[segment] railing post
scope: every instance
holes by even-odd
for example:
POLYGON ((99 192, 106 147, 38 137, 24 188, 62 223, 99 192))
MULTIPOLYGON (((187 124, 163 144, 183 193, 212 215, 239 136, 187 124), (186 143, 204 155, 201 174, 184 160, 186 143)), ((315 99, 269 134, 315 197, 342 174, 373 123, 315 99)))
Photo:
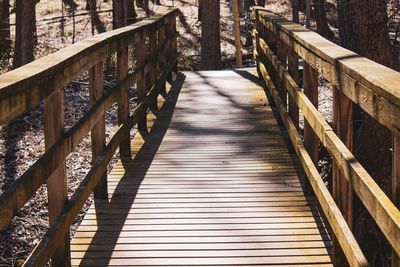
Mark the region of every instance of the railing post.
MULTIPOLYGON (((45 145, 47 151, 62 135, 64 132, 64 93, 62 88, 56 91, 45 100, 44 119, 44 123, 45 145)), ((47 180, 48 200, 49 221, 50 225, 55 221, 62 210, 68 198, 67 190, 68 190, 65 162, 63 162, 53 173, 47 180)), ((60 243, 60 245, 52 257, 52 262, 53 266, 70 266, 70 241, 69 230, 63 238, 65 241, 60 243)))
MULTIPOLYGON (((165 20, 162 20, 158 29, 158 41, 159 47, 162 47, 163 46, 166 39, 166 29, 165 20)), ((157 75, 157 76, 161 73, 162 73, 166 65, 166 55, 165 51, 161 51, 161 54, 158 63, 158 68, 159 72, 157 75)), ((162 81, 160 85, 160 91, 161 93, 165 93, 166 91, 166 82, 164 81, 162 81)))
MULTIPOLYGON (((277 56, 282 65, 286 68, 287 66, 287 47, 285 43, 278 37, 277 38, 277 56)), ((287 111, 287 93, 286 89, 282 80, 277 77, 277 83, 280 96, 283 105, 284 105, 286 109, 287 111)))
MULTIPOLYGON (((129 116, 129 86, 121 89, 120 97, 118 103, 118 122, 120 126, 125 121, 129 116)), ((120 49, 117 53, 117 81, 121 81, 127 76, 128 72, 128 47, 120 49)), ((121 142, 120 145, 120 157, 131 157, 130 140, 130 135, 128 132, 127 135, 121 142)))
MULTIPOLYGON (((400 135, 395 133, 393 135, 393 154, 392 158, 393 162, 392 171, 392 196, 393 202, 400 210, 400 135)), ((391 267, 396 267, 400 266, 400 255, 396 255, 398 254, 393 250, 392 251, 391 267)))
MULTIPOLYGON (((149 74, 149 82, 148 89, 152 89, 150 88, 156 83, 157 77, 157 58, 154 58, 158 46, 157 43, 157 29, 151 30, 149 36, 149 46, 150 58, 152 58, 151 63, 151 68, 149 74)), ((158 108, 158 94, 157 94, 154 99, 151 100, 150 108, 154 111, 152 112, 157 112, 158 108)))
POLYGON ((255 44, 257 55, 256 59, 255 57, 256 62, 257 72, 260 79, 264 79, 263 78, 262 74, 259 68, 260 62, 260 58, 259 60, 260 54, 260 45, 259 47, 260 42, 259 39, 263 37, 263 26, 260 20, 259 10, 258 9, 254 9, 255 21, 255 29, 257 34, 253 37, 255 37, 255 44))
MULTIPOLYGON (((318 72, 311 67, 308 63, 304 62, 304 93, 309 99, 315 107, 318 107, 318 72)), ((305 119, 304 122, 304 144, 314 164, 318 168, 319 155, 318 152, 318 138, 310 125, 305 119)), ((306 181, 305 188, 305 194, 309 195, 313 195, 313 191, 308 181, 306 181)))
MULTIPOLYGON (((144 66, 146 53, 145 44, 145 36, 143 32, 136 44, 136 66, 138 67, 142 67, 142 69, 138 72, 136 76, 138 103, 139 104, 140 103, 145 99, 146 95, 146 89, 145 68, 144 66)), ((138 129, 140 130, 147 131, 147 126, 146 109, 142 109, 145 110, 139 115, 138 122, 138 129)))
MULTIPOLYGON (((288 71, 292 78, 293 78, 297 85, 299 85, 300 76, 299 75, 299 58, 297 54, 292 47, 288 47, 288 71)), ((292 120, 297 129, 299 129, 299 108, 292 97, 289 97, 289 113, 292 120)))
MULTIPOLYGON (((171 16, 170 18, 169 16, 168 27, 168 34, 170 39, 171 37, 170 47, 169 45, 168 53, 169 57, 167 59, 167 63, 177 55, 177 48, 176 29, 176 18, 175 16, 171 16)), ((171 81, 171 78, 172 72, 177 72, 178 69, 177 62, 176 62, 173 67, 171 73, 167 76, 169 76, 168 80, 171 81)))
MULTIPOLYGON (((344 95, 341 91, 334 87, 333 90, 333 128, 338 136, 351 152, 353 147, 353 105, 351 100, 344 95)), ((345 178, 338 165, 333 161, 333 175, 332 179, 333 189, 333 196, 347 223, 350 229, 352 229, 353 223, 353 191, 351 186, 345 178)), ((333 253, 333 258, 335 266, 342 266, 347 264, 347 261, 337 240, 334 240, 333 253)))
MULTIPOLYGON (((92 67, 89 71, 89 91, 90 99, 89 104, 91 108, 96 102, 100 100, 104 93, 104 75, 103 62, 101 62, 92 67)), ((97 156, 101 155, 104 150, 106 145, 105 132, 105 116, 103 115, 96 124, 91 131, 92 155, 92 162, 93 164, 97 156)), ((108 199, 107 180, 107 172, 104 172, 103 176, 96 187, 94 191, 94 199, 108 199)))

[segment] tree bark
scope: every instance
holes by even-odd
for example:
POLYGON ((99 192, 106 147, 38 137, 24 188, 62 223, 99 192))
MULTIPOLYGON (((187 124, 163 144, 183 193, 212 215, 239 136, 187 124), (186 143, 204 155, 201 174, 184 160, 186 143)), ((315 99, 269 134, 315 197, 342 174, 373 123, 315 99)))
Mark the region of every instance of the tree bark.
POLYGON ((201 18, 202 14, 202 0, 198 0, 198 21, 201 21, 202 20, 202 16, 201 18))
POLYGON ((299 23, 299 0, 291 0, 292 8, 292 18, 293 22, 298 23, 299 23))
MULTIPOLYGON (((392 68, 396 66, 397 53, 392 45, 390 41, 387 25, 388 20, 385 0, 340 0, 338 3, 339 27, 341 42, 343 46, 365 57, 392 68)), ((390 196, 391 156, 391 149, 392 137, 389 130, 375 121, 358 107, 354 104, 354 153, 361 163, 385 192, 390 196)), ((389 247, 385 239, 376 225, 372 220, 363 206, 357 198, 354 203, 354 221, 353 226, 355 235, 372 266, 384 266, 388 264, 389 247)))
POLYGON ((127 0, 113 0, 113 29, 115 29, 123 27, 127 25, 127 9, 128 5, 127 4, 127 0))
POLYGON ((92 33, 94 36, 94 29, 96 29, 98 33, 101 33, 106 31, 106 29, 99 16, 97 12, 97 1, 95 0, 87 0, 89 7, 91 19, 92 27, 92 33))
POLYGON ((10 5, 9 0, 0 0, 0 53, 3 53, 7 52, 10 48, 11 43, 10 38, 10 5))
POLYGON ((135 8, 135 4, 134 0, 128 0, 127 3, 127 20, 128 24, 132 24, 136 22, 137 14, 135 8))
POLYGON ((30 62, 34 60, 33 49, 36 36, 36 21, 35 10, 36 0, 16 0, 16 35, 15 48, 14 67, 19 67, 30 62))
POLYGON ((325 5, 325 0, 313 0, 314 14, 317 26, 317 31, 318 33, 326 38, 332 38, 334 35, 329 26, 327 21, 325 5))
POLYGON ((221 68, 221 58, 220 35, 220 1, 214 0, 201 0, 202 2, 201 16, 202 20, 201 52, 201 69, 206 70, 215 70, 221 68))

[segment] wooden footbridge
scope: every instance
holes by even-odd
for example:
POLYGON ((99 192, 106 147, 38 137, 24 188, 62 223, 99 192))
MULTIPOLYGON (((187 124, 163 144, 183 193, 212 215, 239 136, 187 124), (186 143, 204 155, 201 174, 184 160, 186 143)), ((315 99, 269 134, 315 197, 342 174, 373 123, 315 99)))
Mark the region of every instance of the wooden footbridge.
POLYGON ((46 152, 21 177, 0 196, 0 230, 4 228, 43 183, 48 184, 50 227, 23 266, 44 266, 50 259, 53 266, 343 266, 365 266, 369 265, 352 232, 352 194, 357 195, 379 227, 393 250, 391 258, 392 266, 399 266, 400 242, 400 213, 397 207, 399 195, 400 74, 335 45, 316 34, 260 8, 255 10, 256 69, 245 69, 178 73, 176 67, 177 57, 176 8, 130 26, 95 36, 15 70, 0 76, 0 123, 4 124, 32 107, 45 102, 45 130, 46 152), (386 195, 351 153, 351 105, 357 105, 393 132, 393 195, 386 195), (65 131, 63 120, 63 87, 86 70, 89 74, 90 110, 73 127, 65 131), (65 159, 90 131, 92 140, 93 166, 72 196, 68 198, 65 159), (324 119, 317 109, 319 75, 334 85, 334 130, 324 119), (319 145, 324 146, 334 161, 333 193, 328 190, 317 169, 319 145), (103 62, 117 54, 116 85, 105 92, 103 86, 103 62), (107 143, 105 136, 105 112, 117 102, 120 126, 107 143), (77 230, 70 239, 70 227, 92 192, 95 199, 77 230), (139 103, 130 109, 129 92, 132 85, 136 87, 139 103), (109 173, 106 169, 118 148, 120 159, 109 173), (299 132, 299 112, 304 118, 304 133, 299 132), (300 88, 299 64, 304 66, 302 73, 304 90, 300 88), (133 128, 137 129, 132 139, 130 133, 133 128))

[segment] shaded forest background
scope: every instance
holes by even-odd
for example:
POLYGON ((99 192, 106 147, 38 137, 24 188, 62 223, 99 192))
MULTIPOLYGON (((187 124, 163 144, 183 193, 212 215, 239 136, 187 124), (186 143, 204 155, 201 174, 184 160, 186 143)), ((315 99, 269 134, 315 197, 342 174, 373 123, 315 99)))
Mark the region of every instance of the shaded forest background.
MULTIPOLYGON (((170 6, 179 7, 182 12, 178 21, 179 69, 184 70, 201 70, 201 55, 202 25, 209 22, 205 16, 199 21, 199 0, 145 0, 127 1, 131 4, 127 10, 118 5, 119 1, 87 0, 57 0, 23 1, 31 4, 25 6, 23 10, 18 9, 15 1, 0 0, 0 74, 31 61, 40 58, 100 32, 107 31, 138 21, 170 6), (17 29, 15 25, 23 23, 16 16, 16 11, 24 14, 33 7, 34 11, 32 16, 23 16, 24 20, 30 21, 24 29, 17 29), (28 38, 17 40, 15 33, 19 30, 28 38), (8 13, 11 19, 5 21, 8 13)), ((358 9, 359 13, 354 13, 352 9, 341 6, 347 1, 325 0, 314 0, 311 9, 307 7, 307 1, 298 1, 299 17, 294 19, 333 41, 392 68, 399 70, 400 17, 400 0, 357 0, 361 7, 372 4, 375 8, 358 9), (367 46, 379 40, 381 44, 383 39, 373 39, 368 43, 368 33, 362 34, 363 30, 381 29, 384 24, 384 33, 370 32, 378 38, 382 34, 386 36, 388 50, 367 46), (368 12, 369 22, 362 21, 363 12, 368 12), (347 27, 350 23, 354 28, 347 27), (366 44, 364 48, 359 43, 366 44)), ((0 194, 44 153, 43 114, 43 105, 22 115, 6 125, 0 127, 0 194)), ((20 266, 48 227, 47 198, 45 185, 13 220, 8 228, 0 233, 0 266, 20 266)), ((88 75, 84 73, 65 88, 65 121, 67 129, 76 123, 89 108, 88 75)), ((235 51, 232 14, 230 10, 229 1, 221 0, 219 10, 220 48, 219 52, 221 56, 220 68, 235 68, 235 51)), ((68 158, 67 171, 71 194, 89 169, 91 156, 90 137, 88 136, 68 158)), ((376 167, 376 160, 369 158, 361 158, 367 166, 378 171, 374 174, 380 185, 386 192, 390 191, 390 160, 391 138, 383 138, 385 143, 375 144, 383 148, 377 166, 387 166, 382 169, 376 167)), ((254 67, 252 30, 253 24, 251 13, 244 8, 241 17, 241 40, 245 67, 254 67)), ((356 226, 361 232, 367 229, 372 233, 362 236, 371 240, 372 247, 366 249, 371 252, 378 250, 379 254, 373 254, 375 266, 387 266, 391 251, 384 249, 388 246, 376 234, 376 226, 371 223, 356 226)), ((331 105, 332 101, 331 86, 321 78, 319 88, 320 102, 319 109, 328 122, 332 122, 331 105)), ((293 0, 268 0, 252 3, 263 5, 288 19, 293 19, 293 0)), ((371 137, 364 134, 375 130, 377 136, 389 135, 358 111, 359 116, 356 134, 361 141, 371 137)), ((321 151, 320 170, 328 184, 331 171, 330 160, 325 151, 321 151)), ((117 127, 117 111, 115 107, 106 114, 108 138, 117 127)), ((105 84, 106 90, 115 84, 115 77, 107 74, 105 84)), ((354 148, 359 155, 375 155, 373 151, 363 151, 363 146, 354 148)), ((74 227, 78 225, 84 214, 84 210, 76 220, 74 227)), ((115 67, 115 58, 110 61, 109 68, 115 67)), ((136 101, 136 95, 132 92, 131 101, 136 101)), ((202 6, 206 11, 209 6, 202 6)), ((215 10, 208 10, 212 15, 215 10)), ((90 203, 91 199, 87 202, 86 209, 90 203)), ((359 213, 366 213, 361 208, 359 213)))

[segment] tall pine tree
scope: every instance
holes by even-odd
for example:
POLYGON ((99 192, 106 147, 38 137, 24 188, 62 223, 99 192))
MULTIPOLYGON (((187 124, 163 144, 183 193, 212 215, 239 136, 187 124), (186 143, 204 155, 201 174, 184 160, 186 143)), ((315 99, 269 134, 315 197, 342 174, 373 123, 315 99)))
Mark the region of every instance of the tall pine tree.
POLYGON ((202 0, 201 16, 202 22, 201 47, 201 69, 206 70, 215 70, 221 68, 221 57, 220 34, 220 0, 202 0))

